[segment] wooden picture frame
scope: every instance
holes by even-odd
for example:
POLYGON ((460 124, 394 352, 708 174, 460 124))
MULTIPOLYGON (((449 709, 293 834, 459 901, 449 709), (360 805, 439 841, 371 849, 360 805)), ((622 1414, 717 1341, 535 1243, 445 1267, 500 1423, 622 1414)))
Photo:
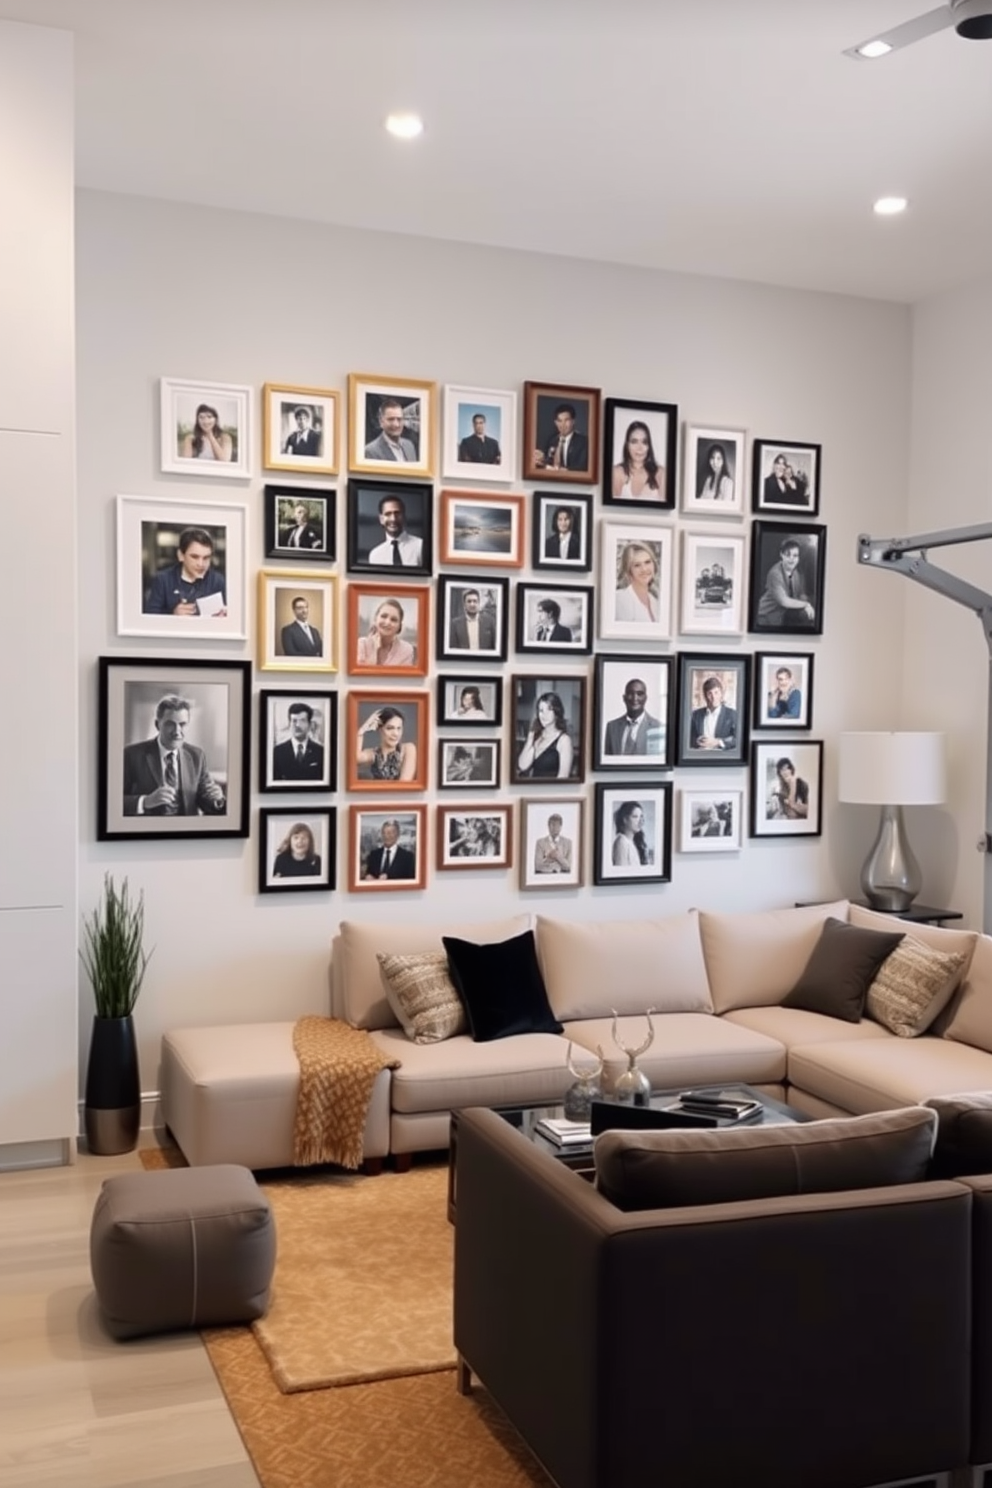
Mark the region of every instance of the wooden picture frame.
POLYGON ((411 585, 353 582, 348 585, 347 658, 347 670, 351 675, 427 677, 431 636, 430 613, 431 591, 429 585, 411 585))
POLYGON ((721 786, 714 789, 682 789, 679 794, 679 851, 685 853, 729 853, 741 851, 743 831, 743 791, 738 788, 726 789, 721 786))
POLYGON ((596 783, 593 882, 600 886, 668 883, 671 879, 672 807, 673 787, 671 781, 596 783))
POLYGON ((186 640, 230 641, 247 639, 247 505, 122 495, 117 497, 117 634, 164 638, 174 642, 186 640))
POLYGON ((338 625, 337 575, 320 575, 316 570, 262 570, 258 577, 258 666, 260 670, 294 672, 333 673, 337 672, 338 625))
POLYGON ((741 653, 714 654, 681 652, 679 656, 679 720, 676 765, 681 766, 722 766, 745 763, 747 756, 748 728, 750 701, 750 655, 741 653))
POLYGON ((627 771, 655 771, 673 768, 675 755, 675 715, 676 711, 675 658, 644 655, 599 655, 595 658, 593 726, 593 766, 594 770, 627 771))
POLYGON ((334 563, 337 557, 336 532, 336 492, 333 488, 309 487, 270 483, 265 485, 263 492, 265 558, 290 562, 334 563))
POLYGON ((524 563, 524 497, 519 495, 446 489, 441 491, 439 547, 440 562, 453 565, 518 568, 524 563))
POLYGON ((497 739, 470 740, 444 738, 438 741, 438 764, 437 789, 495 789, 499 787, 501 775, 501 741, 497 739))
POLYGON ((442 574, 437 579, 436 657, 440 660, 475 661, 505 661, 507 654, 509 580, 504 576, 458 577, 442 574), (477 622, 478 648, 473 649, 470 621, 477 622))
POLYGON ((532 508, 531 566, 536 569, 550 569, 588 572, 592 567, 592 499, 588 495, 571 491, 551 493, 539 491, 533 494, 532 508))
POLYGON ((795 635, 817 635, 822 634, 827 528, 819 524, 793 524, 756 520, 752 523, 748 623, 749 632, 760 634, 795 635))
POLYGON ((753 728, 764 730, 806 730, 812 727, 814 652, 770 652, 758 651, 754 655, 753 728))
POLYGON ((428 777, 429 725, 429 694, 398 689, 350 690, 346 697, 346 788, 351 791, 410 792, 426 790, 428 777))
POLYGON ((253 392, 251 386, 162 377, 160 381, 160 463, 162 472, 180 474, 189 479, 211 478, 248 479, 252 473, 252 428, 251 415, 253 392))
POLYGON ((423 889, 426 883, 427 841, 427 806, 420 803, 381 803, 349 807, 349 854, 348 887, 350 892, 397 892, 423 889), (387 845, 394 849, 393 860, 386 868, 383 862, 387 845))
POLYGON ((583 883, 585 801, 580 797, 559 797, 525 797, 519 803, 520 838, 519 855, 519 886, 521 890, 554 891, 581 887, 583 883))
POLYGON ((518 441, 517 426, 517 392, 505 389, 494 389, 448 384, 443 389, 443 441, 442 474, 445 479, 510 483, 515 477, 518 441))
POLYGON ((556 483, 594 484, 599 465, 599 440, 601 392, 595 388, 525 381, 524 386, 523 444, 523 474, 525 480, 547 480, 556 483))
POLYGON ((606 506, 636 507, 656 512, 673 512, 676 505, 677 479, 678 411, 677 404, 609 397, 605 401, 602 500, 606 506))
POLYGON ((581 655, 591 655, 594 629, 593 601, 594 589, 590 586, 575 586, 540 582, 530 583, 521 581, 516 584, 516 651, 523 654, 555 653, 581 655))
POLYGON ((259 812, 258 893, 278 893, 316 891, 329 892, 335 888, 336 870, 336 807, 314 808, 310 807, 274 808, 262 807, 259 812))
POLYGON ((430 483, 386 481, 352 478, 348 480, 346 514, 347 566, 350 573, 392 575, 398 577, 429 576, 433 570, 433 488, 430 483), (394 562, 394 552, 400 561, 394 562))
POLYGON ((260 792, 327 793, 336 790, 337 734, 337 692, 300 688, 293 691, 262 689, 259 694, 258 767, 260 792))
POLYGON ((499 726, 502 722, 503 679, 479 674, 438 674, 436 681, 436 723, 441 728, 471 728, 499 726))
POLYGON ((436 845, 436 867, 438 871, 490 869, 507 869, 513 865, 513 806, 509 803, 499 804, 485 803, 453 806, 439 804, 436 809, 435 839, 436 845))
POLYGON ((823 742, 818 740, 757 740, 752 744, 750 767, 750 834, 751 838, 770 837, 821 836, 822 826, 823 742))
POLYGON ((544 788, 553 784, 574 784, 585 780, 586 696, 586 676, 560 675, 543 672, 511 676, 510 781, 514 784, 526 784, 538 780, 544 788))
POLYGON ((263 469, 310 475, 336 475, 338 470, 339 423, 337 390, 275 383, 264 383, 262 393, 263 423, 263 469))
POLYGON ((755 439, 753 443, 752 508, 753 513, 780 513, 791 520, 796 517, 815 517, 819 514, 822 446, 818 444, 755 439))
POLYGON ((387 377, 376 374, 354 373, 348 375, 349 411, 349 468, 352 472, 402 478, 433 477, 435 468, 437 386, 434 382, 420 379, 387 377))

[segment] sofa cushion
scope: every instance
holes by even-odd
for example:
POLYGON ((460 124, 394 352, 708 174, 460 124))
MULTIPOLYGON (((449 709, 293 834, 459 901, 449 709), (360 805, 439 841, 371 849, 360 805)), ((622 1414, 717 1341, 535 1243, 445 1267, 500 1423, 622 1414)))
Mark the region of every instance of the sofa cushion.
POLYGON ((409 955, 378 953, 383 985, 389 1003, 408 1038, 417 1043, 439 1042, 466 1031, 468 1026, 464 1007, 449 974, 447 952, 442 950, 409 955))
MULTIPOLYGON (((377 956, 378 952, 406 954, 442 950, 442 936, 453 928, 450 919, 440 924, 398 923, 381 914, 375 922, 342 921, 332 952, 333 1006, 334 1013, 356 1027, 372 1029, 396 1026, 397 1020, 384 993, 377 956)), ((479 942, 503 940, 532 927, 532 916, 525 914, 487 922, 459 924, 459 932, 467 938, 479 942)))
POLYGON ((636 1210, 717 1203, 877 1187, 921 1181, 927 1177, 937 1122, 935 1113, 919 1106, 880 1114, 791 1125, 757 1126, 701 1131, 612 1131, 595 1138, 594 1149, 597 1186, 618 1209, 636 1210))
MULTIPOLYGON (((978 932, 914 922, 911 931, 913 937, 935 950, 946 953, 966 952, 966 958, 959 982, 946 1006, 938 1015, 931 1026, 932 1034, 943 1036, 953 1019, 960 1001, 963 987, 979 937, 978 932)), ((890 931, 906 923, 893 915, 868 909, 852 902, 848 916, 850 923, 867 928, 890 931)))
POLYGON ((926 1031, 949 1001, 959 981, 969 954, 964 951, 949 953, 933 950, 911 934, 906 934, 903 940, 882 963, 868 989, 865 1007, 866 1016, 878 1022, 900 1037, 916 1037, 926 1031))
MULTIPOLYGON (((403 1063, 393 1071, 390 1092, 392 1111, 410 1117, 434 1114, 465 1106, 557 1105, 574 1078, 565 1066, 566 1042, 559 1036, 551 1034, 526 1034, 478 1044, 465 1034, 439 1044, 417 1045, 408 1041, 398 1027, 372 1032, 371 1039, 386 1056, 399 1058, 403 1063)), ((447 1145, 448 1137, 446 1126, 437 1146, 447 1145)))
POLYGON ((930 1177, 952 1179, 958 1177, 992 1172, 992 1092, 987 1090, 931 1098, 923 1104, 937 1113, 938 1123, 936 1141, 930 1172, 930 1177))
POLYGON ((879 966, 904 937, 905 932, 881 932, 856 927, 830 916, 823 925, 819 938, 799 979, 782 1001, 782 1006, 823 1013, 848 1022, 858 1022, 861 1018, 868 988, 879 966))
POLYGON ((700 934, 714 1008, 718 1014, 740 1007, 779 1004, 799 977, 815 945, 824 921, 829 917, 846 918, 848 906, 847 900, 794 908, 729 914, 699 913, 700 934))
MULTIPOLYGON (((636 1060, 656 1090, 681 1089, 693 1085, 740 1082, 761 1085, 780 1084, 786 1076, 786 1052, 781 1041, 733 1024, 729 1020, 699 1013, 667 1013, 654 1020, 657 1034, 649 1049, 636 1060)), ((565 1037, 575 1041, 575 1063, 582 1062, 582 1049, 594 1053, 601 1047, 605 1058, 604 1085, 607 1090, 628 1062, 612 1039, 612 1018, 569 1022, 564 1029, 565 1037)), ((638 1046, 647 1032, 644 1014, 618 1019, 617 1033, 626 1046, 638 1046)))
POLYGON ((534 931, 528 930, 522 934, 498 943, 478 944, 458 937, 444 936, 443 943, 448 955, 451 978, 465 1007, 473 1041, 485 1042, 523 1033, 560 1033, 563 1027, 551 1010, 537 957, 534 931))
POLYGON ((952 1003, 952 1012, 943 1035, 948 1039, 992 1052, 992 938, 981 934, 976 940, 973 955, 959 995, 952 1003))
POLYGON ((613 1008, 621 1015, 643 1013, 650 1006, 662 1012, 713 1012, 699 930, 699 917, 694 911, 663 918, 580 923, 539 916, 537 922, 537 947, 550 1003, 557 1017, 563 1020, 606 1016, 613 1008))
POLYGON ((818 1042, 834 1043, 840 1040, 886 1040, 891 1038, 890 1032, 874 1021, 863 1019, 857 1023, 843 1023, 831 1016, 796 1008, 786 1008, 780 1006, 733 1010, 719 1021, 738 1025, 778 1040, 788 1049, 818 1042))
POLYGON ((859 1040, 843 1037, 837 1041, 790 1047, 788 1058, 788 1078, 790 1085, 838 1108, 856 1114, 895 1108, 924 1101, 938 1094, 954 1094, 992 1087, 992 1053, 929 1035, 916 1039, 901 1039, 887 1033, 879 1040, 859 1040))

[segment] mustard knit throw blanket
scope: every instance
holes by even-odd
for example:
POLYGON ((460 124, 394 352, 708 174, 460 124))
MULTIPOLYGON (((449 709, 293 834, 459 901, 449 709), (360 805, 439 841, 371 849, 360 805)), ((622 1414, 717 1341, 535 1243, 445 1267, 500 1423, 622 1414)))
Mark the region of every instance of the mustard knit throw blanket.
POLYGON ((316 1016, 305 1016, 295 1022, 293 1040, 300 1067, 300 1083, 294 1133, 294 1164, 335 1163, 353 1170, 360 1166, 363 1153, 363 1133, 375 1078, 381 1069, 398 1067, 400 1061, 383 1056, 365 1030, 355 1029, 341 1020, 316 1016))

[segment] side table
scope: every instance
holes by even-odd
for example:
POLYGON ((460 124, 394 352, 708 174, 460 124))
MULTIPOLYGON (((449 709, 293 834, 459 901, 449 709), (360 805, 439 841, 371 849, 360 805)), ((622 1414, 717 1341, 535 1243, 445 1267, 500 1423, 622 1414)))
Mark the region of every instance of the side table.
MULTIPOLYGON (((934 907, 915 902, 905 911, 887 911, 875 910, 866 898, 856 898, 849 902, 877 913, 886 913, 911 923, 941 925, 947 921, 963 919, 963 913, 955 910, 934 907)), ((806 907, 826 901, 795 901, 795 907, 806 907)))

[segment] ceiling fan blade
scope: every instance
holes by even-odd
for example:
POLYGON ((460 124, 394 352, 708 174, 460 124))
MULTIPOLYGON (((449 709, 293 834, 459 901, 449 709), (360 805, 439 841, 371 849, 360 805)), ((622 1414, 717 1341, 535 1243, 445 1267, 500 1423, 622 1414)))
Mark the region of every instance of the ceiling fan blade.
MULTIPOLYGON (((874 36, 869 40, 885 43, 893 50, 905 47, 954 24, 954 15, 950 5, 945 4, 940 7, 874 36)), ((845 49, 844 54, 865 61, 860 49, 869 43, 864 42, 855 47, 845 49)))

